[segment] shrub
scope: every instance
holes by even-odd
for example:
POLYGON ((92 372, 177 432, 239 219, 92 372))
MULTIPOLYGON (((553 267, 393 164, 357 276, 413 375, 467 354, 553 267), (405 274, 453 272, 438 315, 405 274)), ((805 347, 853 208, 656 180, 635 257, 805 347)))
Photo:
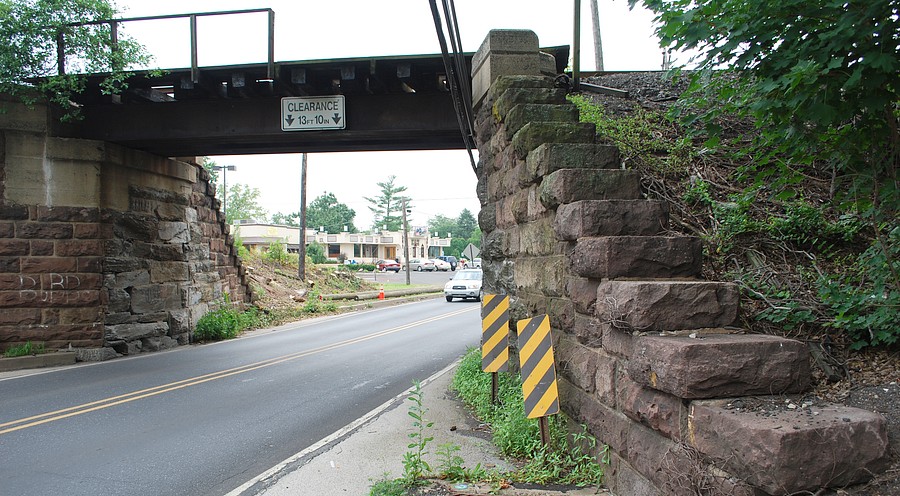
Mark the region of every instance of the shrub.
POLYGON ((320 264, 325 263, 328 259, 325 253, 325 248, 321 244, 313 242, 306 246, 306 251, 307 257, 315 264, 320 264))
POLYGON ((268 245, 266 252, 262 255, 264 259, 284 265, 288 263, 290 259, 289 254, 286 249, 285 244, 282 240, 276 240, 268 245))
POLYGON ((230 305, 226 299, 224 306, 208 313, 198 320, 193 336, 196 341, 215 341, 235 338, 243 331, 261 325, 263 320, 256 308, 241 312, 230 305))

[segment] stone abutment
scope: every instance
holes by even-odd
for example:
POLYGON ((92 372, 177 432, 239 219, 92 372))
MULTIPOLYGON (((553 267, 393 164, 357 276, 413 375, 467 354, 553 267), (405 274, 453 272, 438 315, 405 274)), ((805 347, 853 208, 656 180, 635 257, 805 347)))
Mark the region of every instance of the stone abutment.
POLYGON ((57 138, 48 133, 48 111, 43 105, 29 108, 12 101, 3 101, 6 112, 0 115, 0 351, 29 341, 42 343, 49 349, 74 347, 82 359, 102 359, 121 354, 160 350, 189 342, 195 321, 208 311, 209 304, 224 301, 226 293, 234 304, 249 301, 248 287, 241 281, 243 273, 208 176, 193 160, 177 160, 155 156, 104 142, 57 138))
POLYGON ((809 407, 802 405, 765 417, 739 404, 752 404, 752 397, 802 392, 809 386, 810 372, 807 348, 803 343, 778 337, 747 334, 734 327, 739 309, 739 291, 733 284, 701 280, 701 244, 697 238, 667 235, 668 205, 643 197, 638 173, 622 167, 616 147, 595 144, 595 126, 579 122, 577 110, 566 99, 567 89, 556 87, 552 63, 539 51, 537 37, 530 31, 491 31, 472 61, 479 156, 479 194, 486 292, 510 295, 511 330, 517 320, 548 313, 554 339, 562 409, 569 418, 583 425, 610 449, 609 487, 620 495, 767 494, 778 495, 861 482, 888 465, 888 446, 884 418, 874 413, 837 405, 809 407))

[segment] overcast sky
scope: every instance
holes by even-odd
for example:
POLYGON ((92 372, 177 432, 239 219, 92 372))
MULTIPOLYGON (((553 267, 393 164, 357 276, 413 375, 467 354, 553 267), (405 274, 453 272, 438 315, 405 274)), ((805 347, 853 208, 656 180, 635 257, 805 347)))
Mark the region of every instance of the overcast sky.
MULTIPOLYGON (((440 52, 428 0, 344 0, 340 2, 297 0, 195 0, 190 2, 170 0, 116 0, 124 17, 247 9, 269 7, 275 11, 275 61, 415 54, 432 54, 440 52)), ((464 207, 477 214, 480 206, 475 194, 476 178, 464 151, 337 153, 310 154, 308 160, 308 200, 328 191, 356 211, 356 226, 362 230, 371 226, 372 216, 362 196, 376 197, 380 191, 376 183, 396 175, 396 184, 408 187, 407 193, 413 200, 412 225, 423 225, 437 213, 455 218, 464 207)), ((572 45, 574 1, 558 0, 455 0, 463 50, 475 52, 490 29, 530 29, 537 33, 541 46, 572 45)), ((629 11, 626 0, 599 0, 606 70, 659 70, 663 58, 652 30, 652 14, 642 10, 629 11)), ((267 55, 267 15, 260 14, 208 17, 198 19, 199 65, 204 66, 265 62, 267 55)), ((300 154, 212 156, 217 163, 235 165, 238 170, 228 173, 228 184, 243 183, 262 191, 262 206, 271 213, 299 211, 300 154)), ((139 39, 155 57, 155 66, 165 68, 190 66, 188 19, 127 23, 120 30, 139 39)), ((582 71, 595 69, 589 0, 582 0, 582 71)))

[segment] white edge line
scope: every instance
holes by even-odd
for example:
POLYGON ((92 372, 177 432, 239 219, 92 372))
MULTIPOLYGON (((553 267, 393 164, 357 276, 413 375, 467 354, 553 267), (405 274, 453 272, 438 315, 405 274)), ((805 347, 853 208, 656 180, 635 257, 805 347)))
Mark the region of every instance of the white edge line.
MULTIPOLYGON (((401 401, 413 391, 413 386, 387 401, 354 421, 299 452, 291 456, 264 472, 246 482, 224 496, 239 496, 254 485, 273 477, 290 465, 327 445, 348 435, 360 427, 377 417, 397 402, 401 401)), ((446 367, 419 383, 423 387, 454 368, 461 362, 460 357, 446 367)))

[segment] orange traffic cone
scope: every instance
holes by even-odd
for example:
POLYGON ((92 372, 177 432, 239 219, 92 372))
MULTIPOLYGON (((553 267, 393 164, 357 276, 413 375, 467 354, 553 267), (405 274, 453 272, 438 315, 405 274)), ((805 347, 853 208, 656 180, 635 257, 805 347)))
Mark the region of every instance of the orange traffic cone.
POLYGON ((383 300, 385 299, 384 288, 382 285, 378 298, 379 300, 383 300))

